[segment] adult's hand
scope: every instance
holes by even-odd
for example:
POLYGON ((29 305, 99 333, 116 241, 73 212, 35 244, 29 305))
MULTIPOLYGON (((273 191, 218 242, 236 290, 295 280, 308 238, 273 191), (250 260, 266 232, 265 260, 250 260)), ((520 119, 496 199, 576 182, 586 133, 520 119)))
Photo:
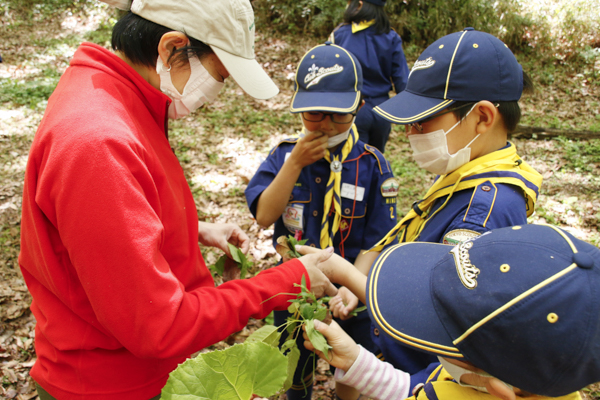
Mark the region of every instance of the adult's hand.
POLYGON ((338 294, 332 298, 329 302, 329 307, 334 317, 339 318, 342 320, 346 320, 353 317, 350 313, 355 310, 358 305, 359 300, 347 287, 342 287, 338 290, 338 294))
POLYGON ((331 282, 327 276, 320 269, 319 265, 329 259, 333 253, 333 248, 330 248, 318 251, 308 255, 299 258, 306 269, 308 273, 310 281, 311 290, 317 297, 330 296, 335 296, 337 293, 337 289, 331 282))
POLYGON ((324 353, 315 349, 309 340, 305 331, 303 334, 304 340, 304 345, 306 349, 313 351, 320 357, 335 367, 347 371, 355 362, 360 352, 360 349, 353 339, 333 320, 330 325, 328 325, 318 320, 314 320, 314 325, 317 330, 324 335, 328 343, 333 348, 328 351, 329 358, 325 357, 324 353))
POLYGON ((198 236, 199 242, 206 246, 216 247, 222 250, 231 258, 231 255, 227 244, 230 243, 241 249, 244 254, 246 254, 249 248, 250 239, 236 224, 226 223, 215 223, 199 222, 198 227, 198 236))

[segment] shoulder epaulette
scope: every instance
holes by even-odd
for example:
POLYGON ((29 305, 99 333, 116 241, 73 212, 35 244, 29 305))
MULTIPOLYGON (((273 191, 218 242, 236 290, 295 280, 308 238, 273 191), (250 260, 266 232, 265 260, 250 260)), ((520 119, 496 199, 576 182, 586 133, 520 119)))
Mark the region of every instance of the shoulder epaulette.
POLYGON ((301 138, 299 137, 291 137, 293 138, 289 138, 283 139, 278 143, 273 148, 270 153, 270 155, 274 153, 280 145, 284 144, 285 143, 294 144, 301 138))
POLYGON ((389 163, 385 158, 381 152, 375 147, 371 145, 365 143, 364 146, 365 151, 373 155, 377 160, 379 165, 380 173, 382 174, 391 172, 391 167, 389 163))

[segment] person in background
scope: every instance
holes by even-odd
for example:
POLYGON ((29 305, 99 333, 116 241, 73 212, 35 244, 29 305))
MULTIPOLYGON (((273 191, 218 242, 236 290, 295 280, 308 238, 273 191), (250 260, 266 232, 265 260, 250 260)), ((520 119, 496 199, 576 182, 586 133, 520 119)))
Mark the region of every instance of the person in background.
POLYGON ((113 28, 112 51, 88 42, 79 47, 51 97, 31 147, 25 175, 22 209, 20 267, 33 298, 31 309, 36 319, 35 344, 37 359, 31 371, 40 399, 131 400, 158 399, 171 371, 192 354, 243 328, 250 317, 263 318, 276 308, 285 309, 291 296, 277 294, 297 292, 304 276, 311 290, 319 295, 338 291, 316 266, 333 250, 295 260, 260 273, 252 279, 231 281, 216 287, 197 243, 222 249, 229 254, 228 242, 247 252, 250 238, 236 225, 199 222, 194 200, 181 167, 169 143, 168 120, 185 116, 216 97, 229 75, 251 96, 265 100, 279 91, 254 58, 254 16, 249 0, 134 0, 129 11, 113 28))
MULTIPOLYGON (((249 183, 245 193, 250 210, 260 225, 266 227, 275 223, 274 246, 280 236, 294 235, 298 239, 307 239, 306 245, 321 248, 334 247, 336 253, 353 263, 357 271, 366 276, 375 258, 375 253, 364 253, 382 238, 396 223, 396 198, 398 191, 398 181, 394 178, 389 164, 377 149, 361 141, 353 122, 361 104, 362 77, 360 64, 352 54, 341 47, 326 42, 309 50, 303 57, 296 70, 295 89, 291 104, 291 112, 300 114, 303 126, 301 137, 283 140, 272 150, 249 183)), ((290 399, 311 399, 313 370, 309 357, 313 354, 303 348, 300 335, 301 356, 292 387, 287 394, 290 399)), ((343 327, 359 342, 372 351, 376 351, 370 338, 370 321, 366 312, 342 322, 343 327)), ((284 311, 275 313, 276 326, 285 323, 290 314, 284 311)), ((339 386, 335 392, 343 398, 343 389, 339 386)), ((345 288, 340 288, 340 292, 346 291, 348 297, 353 295, 345 288)), ((342 300, 334 297, 333 302, 342 300)))
MULTIPOLYGON (((548 398, 567 400, 581 400, 578 391, 600 380, 600 300, 597 293, 600 282, 600 249, 556 227, 547 225, 518 225, 494 230, 457 245, 416 242, 399 244, 386 248, 375 262, 368 279, 352 272, 352 266, 333 265, 332 281, 357 289, 356 294, 367 302, 370 315, 382 333, 389 336, 400 347, 408 347, 433 355, 437 362, 429 367, 430 374, 425 383, 379 359, 354 342, 334 321, 329 325, 315 320, 315 326, 325 337, 331 347, 328 360, 320 351, 318 355, 336 367, 335 380, 355 387, 367 397, 378 400, 424 400, 491 399, 514 400, 548 398)), ((314 350, 305 333, 306 347, 314 350)))
POLYGON ((363 93, 365 104, 358 113, 355 122, 358 130, 360 139, 366 143, 374 146, 384 153, 391 129, 391 124, 372 112, 374 107, 389 99, 389 92, 399 93, 405 89, 409 73, 405 56, 402 47, 402 39, 390 26, 389 20, 384 8, 386 0, 350 0, 344 14, 344 22, 331 33, 329 40, 353 53, 361 64, 363 75, 363 93))

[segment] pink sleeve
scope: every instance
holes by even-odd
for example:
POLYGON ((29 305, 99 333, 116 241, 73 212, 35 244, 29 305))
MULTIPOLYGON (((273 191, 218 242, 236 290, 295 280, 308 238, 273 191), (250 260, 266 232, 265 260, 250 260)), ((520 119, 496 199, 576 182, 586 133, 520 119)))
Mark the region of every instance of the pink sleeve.
POLYGON ((346 372, 340 369, 336 369, 335 376, 336 381, 355 388, 362 394, 376 400, 402 400, 408 397, 410 382, 410 374, 396 369, 390 364, 380 360, 374 355, 359 345, 360 349, 359 355, 357 359, 350 369, 346 372))

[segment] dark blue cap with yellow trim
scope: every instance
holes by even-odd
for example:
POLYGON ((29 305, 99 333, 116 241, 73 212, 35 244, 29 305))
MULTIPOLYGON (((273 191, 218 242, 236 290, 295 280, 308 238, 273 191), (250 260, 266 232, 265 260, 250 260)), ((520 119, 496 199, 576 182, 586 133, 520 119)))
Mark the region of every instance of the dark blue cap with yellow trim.
POLYGON ((490 34, 467 28, 462 31, 445 36, 430 45, 420 56, 411 69, 405 90, 375 108, 375 112, 388 121, 398 124, 409 124, 426 118, 448 107, 456 101, 516 101, 520 99, 523 89, 523 71, 515 56, 502 41, 490 34))
POLYGON ((550 225, 525 225, 494 230, 455 246, 434 243, 414 242, 389 247, 382 252, 371 269, 367 286, 367 303, 372 320, 383 332, 402 344, 444 357, 466 359, 477 367, 511 385, 535 394, 556 397, 574 392, 600 380, 600 249, 550 225))
POLYGON ((342 47, 326 42, 325 44, 314 47, 305 54, 298 66, 296 73, 294 85, 294 93, 290 108, 292 113, 311 111, 322 111, 340 113, 350 113, 356 110, 359 104, 363 81, 361 66, 356 57, 342 47))

